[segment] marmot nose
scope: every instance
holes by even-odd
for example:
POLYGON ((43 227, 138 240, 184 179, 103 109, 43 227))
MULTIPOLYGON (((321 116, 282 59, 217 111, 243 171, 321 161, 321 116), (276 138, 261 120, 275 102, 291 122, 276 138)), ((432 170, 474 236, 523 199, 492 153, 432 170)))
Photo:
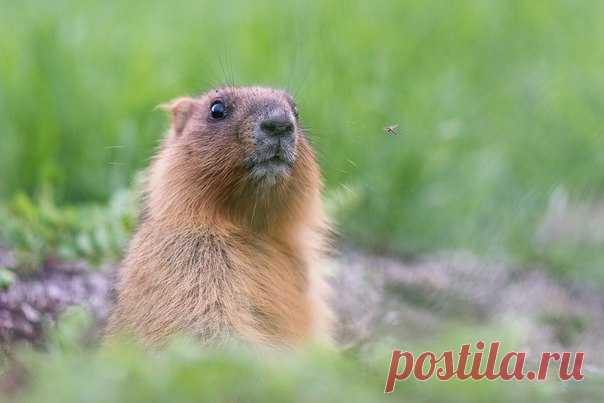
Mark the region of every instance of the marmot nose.
POLYGON ((294 125, 291 119, 287 115, 283 114, 284 115, 275 116, 268 118, 264 120, 260 123, 260 127, 263 132, 270 136, 284 136, 291 135, 294 130, 294 125))

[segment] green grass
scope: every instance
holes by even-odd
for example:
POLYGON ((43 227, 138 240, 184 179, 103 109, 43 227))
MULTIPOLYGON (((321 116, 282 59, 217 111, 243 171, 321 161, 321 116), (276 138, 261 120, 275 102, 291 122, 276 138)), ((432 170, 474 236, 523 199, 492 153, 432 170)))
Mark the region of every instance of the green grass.
POLYGON ((329 192, 355 192, 338 211, 337 223, 344 236, 372 248, 414 254, 442 248, 470 248, 479 252, 547 262, 563 273, 601 281, 602 244, 597 244, 584 253, 586 245, 562 245, 555 254, 535 243, 535 232, 553 190, 561 187, 578 199, 601 199, 604 188, 604 96, 604 23, 604 1, 386 1, 382 2, 296 1, 159 1, 135 2, 0 0, 0 196, 8 200, 19 190, 31 195, 50 184, 59 203, 107 200, 114 191, 129 185, 135 172, 145 166, 167 123, 155 106, 174 97, 199 92, 226 81, 241 84, 259 83, 288 88, 298 97, 302 117, 317 148, 329 192), (400 124, 399 137, 388 137, 381 129, 389 124, 400 124))
POLYGON ((519 337, 508 329, 464 328, 462 332, 437 335, 434 339, 411 343, 386 345, 378 343, 359 351, 337 352, 315 347, 303 352, 285 352, 251 351, 240 346, 228 346, 224 349, 202 349, 196 342, 185 339, 174 340, 162 351, 147 352, 126 340, 113 341, 97 349, 83 348, 81 340, 89 323, 82 310, 70 311, 59 325, 53 329, 47 351, 43 353, 24 350, 16 354, 17 360, 29 368, 30 386, 12 401, 33 403, 38 402, 178 402, 400 402, 501 402, 524 401, 538 402, 595 401, 601 393, 602 379, 594 374, 583 383, 562 383, 552 380, 546 382, 458 381, 443 382, 436 380, 425 382, 409 380, 397 382, 394 392, 386 397, 383 392, 392 348, 398 347, 417 354, 422 351, 458 351, 461 342, 468 342, 468 335, 485 340, 501 339, 508 352, 518 343, 519 337))

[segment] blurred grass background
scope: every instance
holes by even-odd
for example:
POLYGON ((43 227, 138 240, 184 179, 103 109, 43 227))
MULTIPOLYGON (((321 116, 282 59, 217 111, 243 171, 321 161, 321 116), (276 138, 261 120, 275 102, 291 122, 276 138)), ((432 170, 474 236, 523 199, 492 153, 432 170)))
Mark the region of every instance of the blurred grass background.
POLYGON ((166 126, 166 119, 153 107, 178 95, 195 94, 222 83, 261 84, 287 88, 297 96, 302 116, 319 153, 328 191, 342 199, 337 219, 342 236, 367 247, 404 254, 416 254, 443 248, 469 248, 477 252, 545 263, 554 270, 604 283, 602 243, 560 242, 544 245, 534 238, 555 188, 574 200, 600 200, 604 186, 604 138, 601 118, 604 107, 604 25, 600 23, 604 5, 601 1, 389 1, 369 2, 183 1, 112 2, 62 0, 51 2, 28 0, 19 2, 1 1, 0 40, 0 197, 9 201, 17 191, 33 196, 50 187, 58 204, 108 200, 115 191, 129 185, 135 172, 145 167, 166 126), (400 136, 388 137, 382 127, 399 123, 400 136))
MULTIPOLYGON (((604 2, 596 0, 508 1, 484 0, 366 1, 174 1, 0 0, 0 240, 24 254, 25 267, 38 268, 40 257, 50 253, 69 259, 83 257, 94 262, 118 259, 134 224, 136 197, 131 190, 136 173, 145 168, 168 123, 155 106, 180 95, 194 95, 221 84, 260 84, 286 88, 297 98, 302 119, 317 150, 326 183, 326 197, 343 238, 364 248, 407 256, 419 255, 445 249, 469 249, 478 254, 514 261, 517 266, 537 265, 566 278, 604 288, 604 236, 593 212, 601 211, 604 189, 604 23, 604 2), (542 236, 549 218, 570 215, 571 237, 542 236), (398 136, 385 135, 383 127, 398 123, 398 136), (596 235, 583 236, 588 224, 596 235)), ((209 402, 234 383, 248 389, 250 401, 287 400, 295 389, 300 401, 314 401, 329 383, 341 401, 376 401, 383 387, 388 354, 370 353, 379 369, 358 358, 320 352, 302 361, 293 358, 277 369, 244 355, 216 360, 183 343, 161 359, 121 347, 95 355, 72 346, 30 359, 37 377, 27 401, 128 398, 132 401, 153 401, 153 396, 199 397, 199 390, 190 389, 205 375, 216 384, 206 390, 209 402), (153 372, 139 362, 153 362, 153 372), (268 379, 268 384, 255 385, 256 379, 268 379)), ((407 382, 398 396, 423 401, 451 401, 455 393, 461 401, 559 400, 562 386, 546 384, 538 387, 484 383, 437 384, 430 388, 407 382)), ((466 342, 475 329, 465 329, 460 341, 466 342)), ((447 348, 460 343, 444 334, 447 348)), ((573 398, 582 399, 578 388, 571 389, 573 398)))

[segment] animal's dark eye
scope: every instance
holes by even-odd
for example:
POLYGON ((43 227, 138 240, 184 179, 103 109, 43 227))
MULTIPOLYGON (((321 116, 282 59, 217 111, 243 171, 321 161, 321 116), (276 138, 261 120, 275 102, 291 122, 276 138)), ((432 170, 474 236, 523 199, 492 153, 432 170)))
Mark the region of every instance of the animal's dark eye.
POLYGON ((293 112, 296 119, 298 119, 299 115, 298 109, 296 105, 293 105, 293 112))
POLYGON ((210 107, 210 114, 213 119, 223 119, 226 115, 226 106, 224 102, 220 100, 217 100, 212 103, 210 107))

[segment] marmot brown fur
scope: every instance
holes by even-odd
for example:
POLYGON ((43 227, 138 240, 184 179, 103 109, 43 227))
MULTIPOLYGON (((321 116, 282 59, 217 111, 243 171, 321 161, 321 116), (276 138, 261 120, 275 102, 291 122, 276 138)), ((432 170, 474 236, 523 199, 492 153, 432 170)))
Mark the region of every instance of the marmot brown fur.
POLYGON ((297 346, 307 341, 327 338, 330 314, 325 302, 325 290, 320 271, 327 227, 320 196, 321 184, 320 172, 311 147, 299 123, 293 99, 283 91, 258 87, 226 87, 213 90, 197 98, 179 98, 165 107, 171 114, 171 127, 149 169, 140 223, 119 272, 116 304, 109 321, 108 333, 127 332, 149 344, 164 341, 168 336, 183 332, 197 336, 206 342, 218 342, 234 337, 255 344, 279 346, 297 346))

